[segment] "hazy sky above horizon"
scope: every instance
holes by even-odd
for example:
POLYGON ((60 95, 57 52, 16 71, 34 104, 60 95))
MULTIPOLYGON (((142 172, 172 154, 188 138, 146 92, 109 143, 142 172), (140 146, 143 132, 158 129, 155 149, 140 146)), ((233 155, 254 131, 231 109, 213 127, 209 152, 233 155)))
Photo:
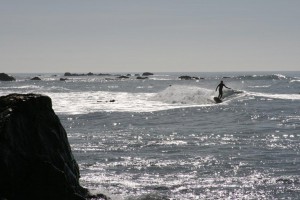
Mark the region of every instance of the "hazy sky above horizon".
POLYGON ((151 71, 155 72, 188 71, 273 71, 300 70, 300 10, 300 0, 294 0, 50 0, 0 0, 0 72, 91 72, 136 72, 151 71))

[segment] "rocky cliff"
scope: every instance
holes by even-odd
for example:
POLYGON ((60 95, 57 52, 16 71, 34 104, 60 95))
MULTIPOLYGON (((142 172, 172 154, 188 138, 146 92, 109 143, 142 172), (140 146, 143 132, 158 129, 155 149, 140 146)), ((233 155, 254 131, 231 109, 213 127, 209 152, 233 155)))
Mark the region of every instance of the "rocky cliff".
POLYGON ((10 200, 21 199, 46 199, 57 200, 61 199, 68 200, 77 200, 88 198, 88 191, 79 185, 79 168, 72 154, 65 130, 61 124, 59 119, 53 111, 51 99, 46 96, 34 94, 11 94, 11 95, 0 97, 0 199, 6 199, 10 200))

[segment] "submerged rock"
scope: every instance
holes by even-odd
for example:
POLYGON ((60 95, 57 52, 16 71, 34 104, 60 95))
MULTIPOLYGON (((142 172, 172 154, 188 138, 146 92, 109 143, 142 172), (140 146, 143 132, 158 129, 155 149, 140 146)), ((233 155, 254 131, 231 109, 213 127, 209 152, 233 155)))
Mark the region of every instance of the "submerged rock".
POLYGON ((122 75, 120 76, 119 76, 116 78, 123 79, 128 79, 130 77, 122 75))
POLYGON ((0 199, 5 199, 16 200, 20 199, 69 200, 82 200, 90 197, 88 190, 80 186, 79 181, 80 174, 78 165, 74 158, 68 141, 66 132, 52 108, 52 103, 50 98, 46 96, 35 94, 13 94, 0 97, 0 180, 0 199))
POLYGON ((15 81, 16 79, 15 78, 4 73, 0 73, 0 81, 15 81))
POLYGON ((135 79, 148 79, 148 77, 143 77, 139 76, 135 79))

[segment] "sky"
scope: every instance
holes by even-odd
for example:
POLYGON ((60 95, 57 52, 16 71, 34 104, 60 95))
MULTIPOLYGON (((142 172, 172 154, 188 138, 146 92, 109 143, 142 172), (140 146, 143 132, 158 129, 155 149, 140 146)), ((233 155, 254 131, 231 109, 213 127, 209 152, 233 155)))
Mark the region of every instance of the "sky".
POLYGON ((300 0, 294 0, 25 0, 0 0, 0 72, 10 73, 27 72, 140 72, 148 71, 155 72, 213 72, 236 71, 300 71, 300 0))

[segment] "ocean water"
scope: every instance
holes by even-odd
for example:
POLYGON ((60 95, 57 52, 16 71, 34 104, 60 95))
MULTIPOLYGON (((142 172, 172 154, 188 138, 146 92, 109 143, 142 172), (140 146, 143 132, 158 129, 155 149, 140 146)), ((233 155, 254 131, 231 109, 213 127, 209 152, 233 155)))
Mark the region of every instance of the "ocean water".
POLYGON ((300 72, 243 72, 221 73, 157 73, 144 80, 138 80, 133 75, 128 79, 119 79, 114 76, 91 76, 71 77, 66 81, 58 81, 64 74, 11 74, 17 78, 17 82, 0 82, 0 96, 12 93, 41 93, 51 97, 54 110, 59 117, 68 134, 69 141, 74 155, 80 167, 81 184, 96 193, 100 192, 108 195, 114 200, 168 200, 221 199, 300 199, 300 72), (221 80, 232 90, 224 89, 224 103, 216 104, 212 99, 218 94, 214 90, 221 80), (198 80, 178 80, 181 75, 197 76, 203 78, 198 80), (38 75, 43 81, 32 81, 28 79, 38 75))

